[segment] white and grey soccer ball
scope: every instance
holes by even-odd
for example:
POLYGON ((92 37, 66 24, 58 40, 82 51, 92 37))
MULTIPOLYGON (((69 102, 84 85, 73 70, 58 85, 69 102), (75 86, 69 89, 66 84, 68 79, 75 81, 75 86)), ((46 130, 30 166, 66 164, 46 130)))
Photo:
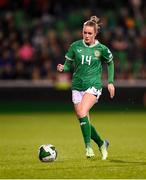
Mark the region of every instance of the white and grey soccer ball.
POLYGON ((57 157, 57 151, 54 145, 50 144, 43 144, 45 145, 41 145, 39 148, 39 153, 38 151, 39 159, 43 162, 51 162, 55 161, 55 160, 57 157))

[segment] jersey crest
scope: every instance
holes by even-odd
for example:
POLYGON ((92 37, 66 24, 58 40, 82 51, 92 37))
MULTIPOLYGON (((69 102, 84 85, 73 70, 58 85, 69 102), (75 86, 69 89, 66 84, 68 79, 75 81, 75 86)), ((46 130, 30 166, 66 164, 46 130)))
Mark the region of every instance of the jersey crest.
POLYGON ((98 58, 100 57, 101 53, 99 50, 95 50, 94 53, 95 57, 98 58))

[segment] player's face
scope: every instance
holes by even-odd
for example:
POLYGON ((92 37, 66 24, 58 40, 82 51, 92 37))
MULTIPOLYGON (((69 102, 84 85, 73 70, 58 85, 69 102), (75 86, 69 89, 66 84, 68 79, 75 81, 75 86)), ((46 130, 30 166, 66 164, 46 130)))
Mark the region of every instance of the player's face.
POLYGON ((96 31, 95 33, 94 27, 88 26, 84 26, 83 29, 83 38, 85 42, 86 43, 90 45, 95 43, 96 31))

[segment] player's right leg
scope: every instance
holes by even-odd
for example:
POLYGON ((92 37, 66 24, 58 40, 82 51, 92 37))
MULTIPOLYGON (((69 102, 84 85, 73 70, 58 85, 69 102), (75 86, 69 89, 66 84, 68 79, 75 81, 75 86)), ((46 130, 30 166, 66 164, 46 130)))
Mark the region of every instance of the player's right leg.
POLYGON ((86 148, 86 157, 89 158, 96 156, 95 155, 93 149, 89 146, 87 147, 86 148))
POLYGON ((96 101, 96 97, 94 95, 87 93, 85 93, 82 98, 81 102, 80 102, 76 104, 74 102, 74 105, 75 111, 80 123, 80 125, 82 132, 85 144, 86 150, 86 157, 93 157, 94 155, 94 153, 91 147, 90 141, 91 139, 91 128, 89 120, 87 114, 88 116, 88 113, 91 108, 95 103, 96 101))

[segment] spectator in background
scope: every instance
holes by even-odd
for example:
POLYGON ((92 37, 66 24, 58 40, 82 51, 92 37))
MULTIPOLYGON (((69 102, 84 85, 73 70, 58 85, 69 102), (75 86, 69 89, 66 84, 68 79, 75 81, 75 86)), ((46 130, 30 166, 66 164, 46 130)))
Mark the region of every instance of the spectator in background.
POLYGON ((1 75, 2 79, 13 79, 14 75, 14 58, 12 54, 6 49, 2 52, 2 58, 0 60, 1 71, 1 75))
MULTIPOLYGON (((19 64, 18 67, 20 67, 19 60, 30 65, 21 65, 20 69, 23 68, 26 73, 22 73, 18 78, 32 78, 32 70, 35 65, 41 73, 41 67, 43 66, 41 57, 45 50, 51 59, 51 70, 55 74, 55 68, 57 63, 63 59, 63 55, 66 51, 70 43, 75 40, 78 39, 82 36, 80 30, 80 22, 82 22, 86 19, 91 16, 91 13, 95 12, 96 16, 102 14, 103 29, 102 29, 98 39, 101 41, 113 50, 115 59, 116 75, 117 79, 144 79, 144 71, 146 64, 145 36, 146 16, 146 1, 139 0, 117 1, 112 5, 112 0, 92 1, 89 0, 85 1, 71 1, 70 3, 65 0, 60 1, 46 0, 23 0, 19 1, 1 0, 0 3, 0 59, 2 65, 5 60, 2 52, 7 50, 12 57, 14 62, 12 67, 16 78, 17 72, 17 63, 19 64), (29 47, 27 46, 29 53, 29 58, 23 54, 22 46, 24 39, 28 41, 29 47), (22 52, 17 56, 20 48, 22 52), (74 6, 70 5, 74 2, 74 6), (106 3, 106 7, 102 6, 106 3), (4 45, 9 44, 8 47, 4 45), (23 60, 20 60, 22 56, 23 60)), ((4 66, 0 65, 0 77, 2 80, 2 72, 5 72, 4 66)), ((13 73, 6 77, 9 79, 13 79, 13 73)))
POLYGON ((25 40, 21 47, 19 48, 18 53, 18 57, 24 62, 30 62, 32 60, 34 53, 34 49, 28 40, 25 40))

